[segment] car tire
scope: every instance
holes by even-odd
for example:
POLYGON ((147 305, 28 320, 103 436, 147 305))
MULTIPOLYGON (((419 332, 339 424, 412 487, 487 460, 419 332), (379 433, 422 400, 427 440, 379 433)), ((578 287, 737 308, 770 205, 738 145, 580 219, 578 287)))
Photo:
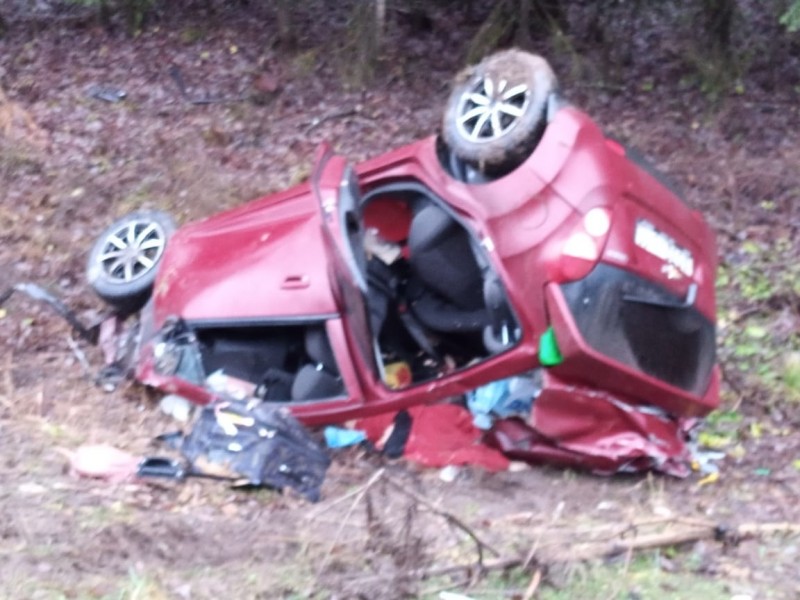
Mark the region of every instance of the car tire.
POLYGON ((96 294, 120 313, 131 314, 141 309, 149 298, 168 240, 176 229, 174 221, 168 214, 158 211, 139 211, 117 220, 99 236, 89 252, 86 269, 87 280, 96 294))
POLYGON ((557 88, 557 79, 545 58, 514 49, 510 49, 490 56, 477 65, 469 67, 457 76, 444 114, 442 135, 446 144, 457 157, 488 174, 511 170, 523 162, 532 152, 545 126, 548 98, 557 88))

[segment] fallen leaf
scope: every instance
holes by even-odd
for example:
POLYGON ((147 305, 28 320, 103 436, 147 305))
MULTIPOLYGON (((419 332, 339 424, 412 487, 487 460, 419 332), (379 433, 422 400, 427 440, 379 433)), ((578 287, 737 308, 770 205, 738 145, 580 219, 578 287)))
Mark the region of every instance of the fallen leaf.
POLYGON ((698 486, 702 486, 717 482, 720 476, 718 472, 714 472, 705 477, 698 481, 698 486))
POLYGON ((727 447, 732 444, 733 440, 732 436, 708 432, 700 432, 698 435, 698 442, 703 448, 720 449, 727 447))

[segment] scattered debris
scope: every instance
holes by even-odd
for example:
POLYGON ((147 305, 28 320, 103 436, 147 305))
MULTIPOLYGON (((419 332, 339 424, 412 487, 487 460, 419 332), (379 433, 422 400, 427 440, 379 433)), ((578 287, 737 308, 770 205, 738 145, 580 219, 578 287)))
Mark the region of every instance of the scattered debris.
POLYGON ((163 397, 159 403, 159 407, 163 413, 181 422, 188 422, 191 416, 192 410, 194 406, 190 401, 176 394, 170 394, 163 397))
POLYGON ((135 477, 141 458, 106 444, 80 446, 75 451, 64 448, 57 448, 69 460, 70 472, 76 476, 104 480, 117 483, 131 480, 135 477))
POLYGON ((184 436, 172 437, 171 443, 175 445, 185 459, 186 466, 176 467, 177 463, 151 461, 148 466, 153 470, 149 474, 168 477, 171 469, 176 469, 173 476, 178 479, 189 476, 210 476, 229 480, 238 486, 265 486, 277 489, 293 488, 313 503, 320 499, 320 488, 330 462, 329 458, 301 424, 284 409, 267 406, 261 402, 226 399, 203 407, 190 433, 184 436))
POLYGON ((335 449, 356 445, 366 440, 366 432, 340 427, 329 426, 324 429, 325 442, 328 448, 335 449))
POLYGON ((89 88, 87 93, 90 97, 111 103, 119 103, 127 97, 126 91, 118 87, 107 85, 94 85, 89 88))
POLYGON ((58 314, 68 322, 79 336, 90 343, 96 343, 98 339, 99 327, 89 327, 82 323, 75 313, 54 295, 39 285, 31 283, 20 283, 10 287, 0 294, 0 307, 16 292, 22 293, 35 300, 42 301, 48 305, 58 314))

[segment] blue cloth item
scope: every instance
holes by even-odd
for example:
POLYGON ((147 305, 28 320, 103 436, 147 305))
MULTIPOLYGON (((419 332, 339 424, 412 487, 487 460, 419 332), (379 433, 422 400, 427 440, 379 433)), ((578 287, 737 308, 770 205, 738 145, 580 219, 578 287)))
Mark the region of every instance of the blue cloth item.
POLYGON ((324 429, 324 435, 327 447, 332 449, 343 448, 359 444, 367 439, 364 431, 332 426, 329 426, 324 429))
POLYGON ((467 406, 472 414, 475 426, 481 429, 490 429, 494 418, 505 418, 516 416, 527 418, 530 414, 533 401, 541 389, 537 372, 531 374, 516 376, 492 382, 473 390, 467 394, 467 406))

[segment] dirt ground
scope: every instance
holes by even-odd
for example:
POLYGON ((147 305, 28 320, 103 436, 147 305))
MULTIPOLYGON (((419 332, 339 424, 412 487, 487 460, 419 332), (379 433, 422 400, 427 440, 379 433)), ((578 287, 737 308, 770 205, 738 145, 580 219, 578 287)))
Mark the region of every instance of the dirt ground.
MULTIPOLYGON (((232 491, 215 482, 109 484, 72 478, 63 450, 104 441, 137 454, 152 453, 151 438, 176 426, 157 410, 157 397, 132 384, 107 394, 91 382, 101 358, 45 307, 17 296, 0 310, 0 598, 437 598, 440 590, 456 589, 473 598, 521 598, 529 587, 545 598, 800 598, 800 537, 782 525, 800 523, 800 414, 798 398, 735 367, 748 358, 755 367, 796 354, 800 315, 796 279, 766 295, 745 294, 742 279, 721 288, 721 354, 726 366, 725 408, 707 430, 725 453, 718 480, 645 476, 605 478, 541 466, 494 474, 462 468, 452 483, 402 462, 388 465, 353 450, 337 457, 325 482, 323 503, 311 506, 291 494, 232 491), (640 554, 622 553, 610 561, 585 563, 568 558, 587 534, 603 539, 694 525, 699 521, 734 528, 745 524, 779 524, 778 532, 670 544, 640 554), (484 542, 486 571, 446 568, 476 561, 476 543, 460 524, 484 542), (783 346, 768 356, 764 329, 783 346), (532 557, 524 569, 510 559, 532 557)), ((84 284, 83 263, 94 236, 114 218, 140 206, 166 209, 182 223, 304 180, 316 145, 325 140, 354 161, 436 132, 451 76, 462 66, 462 50, 475 24, 442 14, 423 32, 395 22, 391 47, 381 58, 373 83, 363 88, 352 82, 347 53, 314 22, 305 24, 314 42, 291 49, 275 45, 268 14, 262 21, 235 5, 213 16, 168 14, 135 37, 107 31, 73 12, 49 19, 28 15, 0 41, 0 128, 0 287, 25 280, 52 288, 88 322, 103 310, 84 284), (99 84, 125 90, 125 101, 108 103, 89 94, 99 84), (190 97, 214 102, 193 105, 179 91, 169 67, 178 67, 190 97)), ((650 77, 645 63, 618 85, 607 86, 542 42, 540 51, 552 57, 567 97, 595 116, 612 133, 643 149, 686 190, 689 202, 705 213, 718 232, 722 270, 730 276, 796 273, 800 220, 800 93, 795 85, 748 79, 744 90, 710 99, 698 86, 680 85, 667 67, 650 77)))

